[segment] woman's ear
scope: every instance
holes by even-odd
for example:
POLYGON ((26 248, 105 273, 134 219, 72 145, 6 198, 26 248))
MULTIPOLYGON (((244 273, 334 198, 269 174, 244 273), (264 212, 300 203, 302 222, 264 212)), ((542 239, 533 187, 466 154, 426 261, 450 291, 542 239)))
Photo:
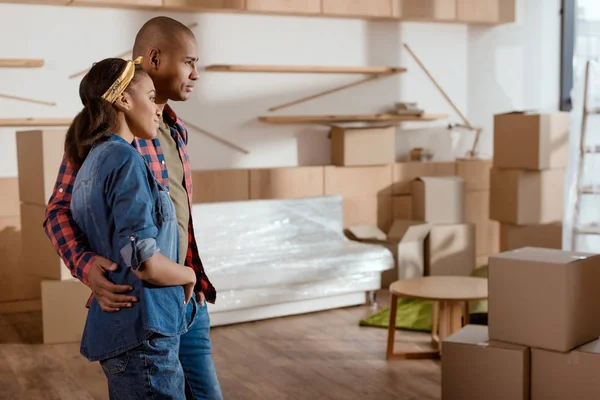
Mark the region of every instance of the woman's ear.
POLYGON ((120 95, 114 103, 115 107, 121 112, 125 112, 131 109, 132 103, 131 105, 131 100, 128 94, 126 92, 120 95))

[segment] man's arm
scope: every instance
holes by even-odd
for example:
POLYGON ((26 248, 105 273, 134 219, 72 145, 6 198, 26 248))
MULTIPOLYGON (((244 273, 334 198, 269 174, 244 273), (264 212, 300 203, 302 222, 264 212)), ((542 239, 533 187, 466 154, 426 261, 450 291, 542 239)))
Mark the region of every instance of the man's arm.
POLYGON ((73 186, 77 175, 65 153, 62 161, 55 186, 47 207, 43 227, 54 248, 70 270, 72 275, 91 288, 97 300, 105 311, 115 311, 122 307, 127 307, 131 301, 137 301, 136 297, 115 294, 130 291, 130 287, 114 285, 103 276, 106 269, 115 269, 116 265, 110 261, 93 253, 90 249, 85 236, 73 219, 70 208, 73 186))

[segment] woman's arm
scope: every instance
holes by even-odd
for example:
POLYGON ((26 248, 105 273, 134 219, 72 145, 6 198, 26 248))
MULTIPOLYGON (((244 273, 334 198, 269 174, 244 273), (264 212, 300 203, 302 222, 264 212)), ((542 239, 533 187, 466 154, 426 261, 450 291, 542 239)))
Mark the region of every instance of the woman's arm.
MULTIPOLYGON (((195 273, 191 268, 179 265, 159 252, 154 254, 151 258, 145 261, 139 269, 133 269, 134 274, 140 279, 152 284, 160 286, 174 286, 178 285, 191 286, 191 291, 193 295, 193 288, 196 282, 196 277, 195 273)), ((188 292, 186 289, 186 304, 192 295, 188 296, 188 292)))

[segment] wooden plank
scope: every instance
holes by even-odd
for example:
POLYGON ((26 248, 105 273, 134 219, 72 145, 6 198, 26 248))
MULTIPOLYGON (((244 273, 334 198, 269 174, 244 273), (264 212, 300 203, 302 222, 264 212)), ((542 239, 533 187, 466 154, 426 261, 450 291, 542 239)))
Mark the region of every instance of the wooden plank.
POLYGON ((236 65, 215 64, 204 67, 204 70, 208 71, 229 72, 256 72, 279 73, 322 73, 345 74, 375 74, 380 75, 401 73, 406 72, 406 68, 398 67, 376 66, 287 66, 261 65, 236 65))
POLYGON ((70 118, 0 118, 0 127, 31 127, 54 126, 69 126, 73 120, 70 118))
POLYGON ((363 114, 361 115, 319 115, 297 116, 263 116, 259 117, 259 121, 272 124, 285 124, 308 123, 326 123, 349 122, 392 122, 423 121, 431 121, 449 118, 448 114, 424 114, 419 116, 388 114, 363 114))
POLYGON ((39 68, 45 66, 45 61, 42 59, 0 59, 0 68, 39 68))

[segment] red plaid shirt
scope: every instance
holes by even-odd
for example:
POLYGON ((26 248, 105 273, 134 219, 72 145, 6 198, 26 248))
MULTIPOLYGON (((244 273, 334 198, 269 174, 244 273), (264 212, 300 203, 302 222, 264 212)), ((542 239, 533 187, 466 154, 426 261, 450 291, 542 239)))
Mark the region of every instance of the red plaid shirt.
MULTIPOLYGON (((76 172, 65 155, 62 162, 55 187, 46 210, 44 228, 54 247, 70 270, 72 275, 88 286, 88 273, 97 256, 90 250, 85 237, 72 218, 70 207, 72 191, 76 176, 76 172)), ((184 169, 184 181, 188 196, 190 211, 190 217, 188 230, 189 244, 185 264, 195 270, 197 279, 196 290, 204 293, 206 300, 214 304, 216 297, 216 292, 205 273, 199 254, 194 234, 193 223, 191 215, 192 201, 192 183, 191 168, 187 150, 188 133, 184 125, 170 107, 166 105, 163 112, 163 116, 177 145, 184 169)), ((136 144, 139 151, 145 158, 156 179, 168 188, 168 173, 164 159, 164 155, 158 138, 149 141, 136 138, 136 144)))

